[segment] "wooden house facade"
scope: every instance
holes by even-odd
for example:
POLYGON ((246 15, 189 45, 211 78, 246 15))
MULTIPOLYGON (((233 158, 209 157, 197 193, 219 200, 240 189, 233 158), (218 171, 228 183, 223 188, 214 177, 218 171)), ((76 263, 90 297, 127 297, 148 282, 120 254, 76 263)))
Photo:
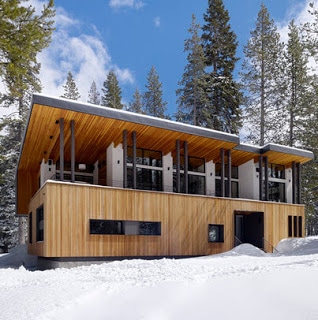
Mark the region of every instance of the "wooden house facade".
POLYGON ((238 136, 176 122, 74 101, 34 94, 17 169, 16 194, 18 215, 27 215, 29 224, 29 253, 42 257, 53 258, 103 258, 185 256, 207 255, 226 251, 238 244, 248 242, 270 253, 281 239, 288 237, 303 237, 305 228, 304 207, 300 202, 301 176, 301 165, 312 159, 314 155, 309 151, 272 144, 258 147, 241 143, 238 136))

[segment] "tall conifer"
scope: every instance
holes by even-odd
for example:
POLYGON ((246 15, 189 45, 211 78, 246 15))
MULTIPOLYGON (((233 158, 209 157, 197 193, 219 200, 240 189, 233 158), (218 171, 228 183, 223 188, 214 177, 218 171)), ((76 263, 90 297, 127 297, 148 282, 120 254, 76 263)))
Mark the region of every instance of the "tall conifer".
POLYGON ((62 96, 61 97, 73 100, 77 100, 81 97, 78 89, 72 74, 69 70, 67 77, 66 82, 63 86, 64 92, 62 96))
POLYGON ((100 94, 97 89, 96 83, 94 80, 91 85, 90 89, 88 93, 88 98, 87 102, 97 105, 101 104, 100 103, 100 94))
POLYGON ((145 114, 160 118, 166 118, 165 114, 167 102, 163 101, 163 97, 162 84, 159 79, 159 76, 154 66, 153 65, 147 76, 146 90, 143 96, 143 111, 145 114))
POLYGON ((191 36, 189 39, 185 40, 184 47, 184 51, 188 53, 187 59, 188 61, 183 74, 182 79, 179 83, 180 88, 177 89, 176 93, 178 97, 178 109, 176 117, 178 121, 184 122, 200 126, 206 126, 205 108, 208 104, 206 91, 205 88, 205 59, 203 49, 201 42, 200 29, 201 29, 200 25, 196 22, 196 18, 193 13, 191 25, 188 31, 191 36))
POLYGON ((238 60, 236 56, 236 51, 238 44, 235 33, 231 29, 229 22, 229 16, 228 12, 225 8, 222 0, 209 0, 206 14, 204 14, 204 19, 205 23, 202 28, 203 32, 202 37, 205 58, 207 78, 206 79, 205 89, 208 95, 209 102, 207 106, 206 113, 207 127, 228 132, 237 134, 241 125, 241 111, 240 106, 242 95, 237 84, 234 80, 233 76, 235 65, 238 60))
POLYGON ((254 143, 261 145, 268 141, 273 141, 277 136, 280 130, 280 123, 278 115, 282 106, 284 89, 283 78, 283 45, 280 41, 280 37, 274 22, 270 17, 267 9, 263 3, 257 17, 256 28, 251 32, 251 36, 247 44, 244 48, 245 59, 243 62, 241 75, 242 83, 247 94, 245 102, 245 116, 246 126, 249 133, 248 140, 254 143))
POLYGON ((104 106, 117 109, 121 109, 123 108, 123 104, 121 102, 121 89, 114 71, 110 70, 105 81, 104 81, 102 89, 103 95, 101 98, 101 104, 104 106))

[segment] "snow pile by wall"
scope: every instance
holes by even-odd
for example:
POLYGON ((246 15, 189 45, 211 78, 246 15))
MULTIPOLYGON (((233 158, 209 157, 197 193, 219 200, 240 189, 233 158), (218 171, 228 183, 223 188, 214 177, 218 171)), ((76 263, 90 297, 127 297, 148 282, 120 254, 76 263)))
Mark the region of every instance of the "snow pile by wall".
POLYGON ((318 252, 318 236, 311 236, 313 237, 299 238, 290 238, 281 240, 278 244, 276 248, 277 250, 280 254, 293 255, 300 255, 317 254, 318 252))
POLYGON ((27 269, 35 269, 37 264, 37 257, 29 255, 28 256, 27 249, 27 245, 19 245, 9 250, 9 253, 0 256, 0 267, 3 268, 20 268, 18 267, 23 266, 27 269))

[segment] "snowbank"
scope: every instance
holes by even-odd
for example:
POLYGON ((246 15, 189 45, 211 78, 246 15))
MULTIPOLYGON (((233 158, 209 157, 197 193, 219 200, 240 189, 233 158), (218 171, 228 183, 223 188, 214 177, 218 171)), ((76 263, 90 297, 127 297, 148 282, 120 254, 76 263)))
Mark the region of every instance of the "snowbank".
MULTIPOLYGON (((283 254, 266 254, 251 245, 241 245, 226 253, 200 258, 185 259, 133 260, 116 261, 99 265, 84 266, 75 268, 31 272, 22 267, 18 269, 0 268, 0 320, 23 319, 51 320, 70 319, 113 319, 146 319, 155 320, 194 319, 279 320, 283 319, 296 320, 302 319, 311 320, 318 320, 318 307, 316 295, 313 291, 313 284, 318 283, 318 250, 316 237, 301 239, 290 239, 282 241, 278 246, 283 254)), ((12 253, 0 257, 0 264, 7 255, 13 257, 12 253)))
POLYGON ((1 255, 0 256, 0 268, 18 268, 21 266, 23 266, 28 269, 32 269, 32 270, 36 269, 37 259, 37 257, 29 255, 28 256, 27 249, 27 245, 19 245, 9 250, 9 253, 1 255))

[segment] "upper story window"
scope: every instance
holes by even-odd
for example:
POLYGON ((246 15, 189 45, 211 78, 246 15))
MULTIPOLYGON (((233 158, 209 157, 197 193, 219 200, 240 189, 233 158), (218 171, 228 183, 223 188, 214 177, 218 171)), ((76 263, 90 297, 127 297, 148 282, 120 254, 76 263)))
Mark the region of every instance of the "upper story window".
MULTIPOLYGON (((232 166, 231 171, 231 178, 234 179, 238 179, 238 167, 236 166, 232 166)), ((215 166, 215 175, 218 177, 222 176, 221 175, 221 163, 216 163, 215 166)), ((225 168, 225 178, 228 178, 228 166, 226 163, 225 168)))
MULTIPOLYGON (((142 165, 154 167, 162 167, 162 152, 160 151, 150 150, 138 148, 136 150, 136 164, 138 165, 142 165)), ((133 148, 128 146, 127 151, 127 163, 133 163, 133 148)))
POLYGON ((276 164, 270 163, 268 169, 268 171, 269 177, 274 178, 281 179, 285 179, 285 166, 276 164))
MULTIPOLYGON (((196 157, 188 156, 188 194, 199 194, 204 195, 206 187, 205 184, 205 159, 196 157)), ((180 192, 185 194, 186 184, 185 186, 186 181, 184 171, 185 166, 184 163, 184 157, 182 154, 180 157, 180 192)), ((173 159, 173 188, 174 192, 177 192, 177 175, 176 171, 177 165, 177 160, 175 156, 173 159)))
MULTIPOLYGON (((138 148, 136 151, 136 188, 141 190, 145 190, 162 191, 162 152, 160 151, 150 150, 138 148)), ((127 151, 127 184, 128 188, 133 188, 133 181, 134 177, 133 168, 133 148, 128 146, 127 151)))

